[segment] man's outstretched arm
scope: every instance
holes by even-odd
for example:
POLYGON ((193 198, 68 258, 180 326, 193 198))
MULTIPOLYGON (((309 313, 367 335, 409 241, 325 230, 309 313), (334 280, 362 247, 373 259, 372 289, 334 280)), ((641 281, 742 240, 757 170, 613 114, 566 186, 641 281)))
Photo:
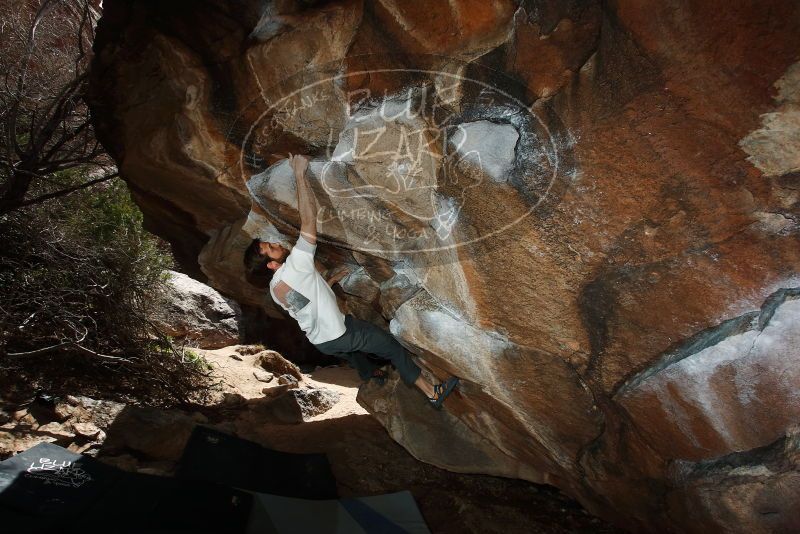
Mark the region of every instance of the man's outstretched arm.
POLYGON ((290 156, 290 163, 295 175, 298 200, 298 206, 301 222, 300 234, 310 243, 316 244, 316 205, 315 198, 305 174, 308 167, 308 157, 301 155, 290 156))

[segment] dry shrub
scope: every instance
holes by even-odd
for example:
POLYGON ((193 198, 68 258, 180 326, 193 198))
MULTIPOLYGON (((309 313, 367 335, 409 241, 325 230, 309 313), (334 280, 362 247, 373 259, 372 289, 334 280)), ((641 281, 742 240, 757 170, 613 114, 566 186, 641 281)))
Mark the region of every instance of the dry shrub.
POLYGON ((160 405, 186 403, 203 394, 208 371, 202 359, 175 348, 150 320, 159 305, 164 281, 162 271, 171 266, 171 259, 162 244, 142 229, 140 212, 132 202, 123 182, 111 182, 89 192, 84 192, 0 216, 0 239, 4 245, 0 257, 0 366, 7 382, 23 383, 52 392, 105 394, 160 405))

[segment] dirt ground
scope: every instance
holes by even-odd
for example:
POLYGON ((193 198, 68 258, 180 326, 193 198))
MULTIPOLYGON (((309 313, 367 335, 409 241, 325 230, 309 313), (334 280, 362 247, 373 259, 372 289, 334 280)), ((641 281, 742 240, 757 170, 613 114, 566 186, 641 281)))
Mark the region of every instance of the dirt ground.
MULTIPOLYGON (((126 469, 170 475, 179 457, 186 429, 199 422, 282 451, 325 453, 329 458, 341 496, 363 496, 407 490, 413 494, 433 533, 517 533, 616 532, 613 527, 586 512, 579 504, 552 487, 498 477, 452 473, 418 461, 391 439, 383 427, 355 401, 359 381, 355 371, 344 367, 317 368, 304 373, 298 385, 300 389, 319 388, 339 393, 339 400, 329 409, 295 424, 280 423, 264 416, 265 389, 278 387, 278 373, 267 383, 259 365, 256 349, 236 346, 212 351, 198 351, 212 367, 218 385, 208 403, 185 410, 163 410, 159 429, 154 429, 151 434, 165 436, 162 443, 155 439, 143 444, 139 438, 126 440, 125 436, 141 436, 141 428, 120 429, 113 420, 126 405, 112 402, 95 403, 68 399, 80 407, 83 435, 87 421, 101 431, 90 437, 76 434, 73 419, 48 421, 50 411, 37 407, 37 402, 24 406, 4 393, 2 407, 4 415, 0 425, 0 457, 5 458, 40 441, 49 441, 105 460, 126 469)), ((55 400, 57 413, 69 404, 55 400)))

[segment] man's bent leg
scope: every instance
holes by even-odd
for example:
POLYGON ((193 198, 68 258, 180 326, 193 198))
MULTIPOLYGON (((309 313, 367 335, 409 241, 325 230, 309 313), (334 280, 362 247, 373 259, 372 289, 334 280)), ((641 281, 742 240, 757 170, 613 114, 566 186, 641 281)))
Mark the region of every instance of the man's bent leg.
POLYGON ((380 367, 373 362, 372 362, 366 354, 362 352, 353 352, 349 353, 339 353, 334 355, 345 360, 358 372, 360 378, 364 381, 369 380, 372 376, 374 371, 380 367))
POLYGON ((353 323, 352 342, 355 349, 359 351, 371 354, 390 360, 399 373, 402 380, 409 385, 414 385, 421 376, 421 368, 415 364, 408 352, 393 336, 377 326, 354 318, 353 323))
POLYGON ((348 314, 345 318, 346 331, 343 335, 336 339, 318 344, 314 344, 316 348, 325 354, 331 355, 347 361, 352 368, 356 369, 361 379, 365 381, 371 378, 378 365, 369 358, 367 354, 358 350, 355 344, 356 336, 354 335, 358 329, 354 324, 355 318, 348 314))
MULTIPOLYGON (((343 358, 350 362, 354 367, 364 361, 375 366, 363 353, 368 353, 391 361, 399 373, 404 382, 409 385, 416 385, 427 397, 432 399, 436 396, 434 385, 425 379, 419 366, 415 364, 408 352, 393 336, 382 329, 370 323, 356 319, 348 314, 345 320, 347 329, 345 334, 335 340, 316 345, 322 352, 343 358)), ((359 374, 366 380, 360 369, 359 374)))

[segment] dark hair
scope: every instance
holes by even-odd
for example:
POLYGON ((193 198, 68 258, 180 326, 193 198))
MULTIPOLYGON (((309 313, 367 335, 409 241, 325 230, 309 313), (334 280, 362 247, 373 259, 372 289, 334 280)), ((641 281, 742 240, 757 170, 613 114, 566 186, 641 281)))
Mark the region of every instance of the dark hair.
POLYGON ((261 254, 259 248, 260 241, 257 237, 251 243, 245 251, 243 259, 245 270, 245 277, 248 283, 263 289, 267 288, 274 272, 267 267, 270 260, 269 258, 261 254))
POLYGON ((260 239, 254 238, 246 250, 244 256, 244 265, 248 270, 255 262, 259 261, 264 258, 260 253, 259 247, 260 243, 260 239))

